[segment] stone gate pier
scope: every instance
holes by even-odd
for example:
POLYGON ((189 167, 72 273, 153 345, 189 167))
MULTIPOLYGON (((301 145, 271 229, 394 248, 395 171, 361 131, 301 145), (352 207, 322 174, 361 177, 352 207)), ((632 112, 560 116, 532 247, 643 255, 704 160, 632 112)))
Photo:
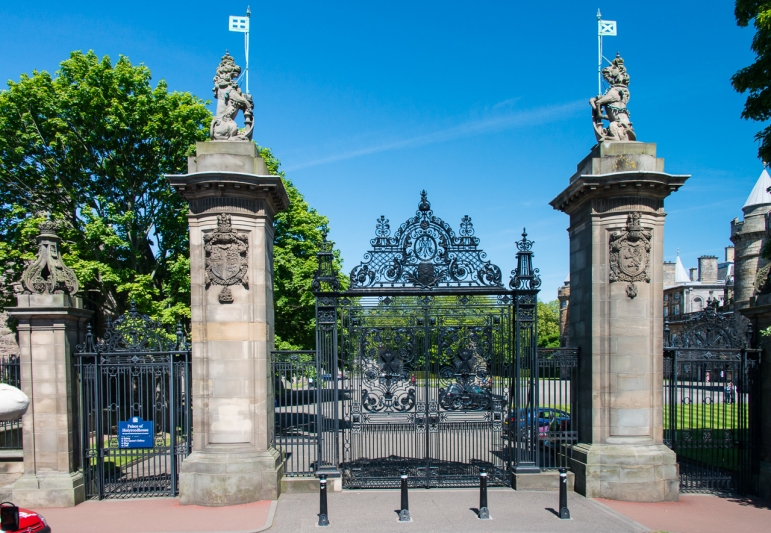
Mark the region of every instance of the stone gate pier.
POLYGON ((274 419, 274 386, 271 371, 271 354, 274 344, 273 262, 274 216, 289 206, 289 200, 280 176, 270 175, 252 140, 254 105, 251 96, 242 92, 237 82, 241 70, 227 52, 216 70, 213 85, 218 108, 210 126, 211 141, 196 143, 196 155, 188 159, 188 174, 167 176, 172 187, 189 202, 192 352, 193 452, 182 462, 179 479, 180 504, 217 506, 239 504, 279 497, 284 461, 282 455, 273 445, 274 419), (243 112, 245 128, 240 130, 234 120, 239 112, 243 112))
POLYGON ((567 187, 550 204, 570 216, 570 337, 572 345, 580 348, 577 382, 577 392, 579 444, 574 447, 571 467, 575 474, 575 489, 586 496, 645 502, 678 500, 679 480, 674 452, 663 444, 662 392, 663 378, 663 281, 664 199, 683 185, 689 176, 665 174, 663 159, 657 158, 655 143, 602 140, 580 164, 567 187))
POLYGON ((180 503, 215 506, 238 504, 279 497, 283 457, 272 445, 274 420, 273 383, 270 372, 270 353, 273 348, 274 329, 272 244, 274 215, 288 206, 289 201, 280 177, 270 175, 252 142, 213 141, 197 144, 196 156, 189 159, 189 174, 167 176, 172 187, 189 202, 193 392, 193 451, 181 464, 179 480, 180 503))

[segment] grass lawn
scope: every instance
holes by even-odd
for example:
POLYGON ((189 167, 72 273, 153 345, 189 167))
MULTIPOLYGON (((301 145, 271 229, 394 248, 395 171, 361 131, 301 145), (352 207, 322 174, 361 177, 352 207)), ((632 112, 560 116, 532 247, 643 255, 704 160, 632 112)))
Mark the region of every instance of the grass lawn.
MULTIPOLYGON (((715 403, 713 404, 680 404, 676 406, 676 415, 675 428, 680 429, 732 429, 739 428, 739 412, 737 404, 729 404, 715 403)), ((663 423, 665 429, 670 429, 670 405, 664 404, 663 409, 663 423)), ((744 413, 744 423, 740 426, 747 427, 747 409, 744 413)))
POLYGON ((679 460, 688 459, 706 467, 715 467, 735 471, 739 471, 743 451, 735 446, 736 432, 729 430, 730 440, 725 441, 726 431, 712 429, 709 440, 705 440, 705 429, 693 429, 687 434, 685 430, 676 431, 676 440, 675 449, 679 460))

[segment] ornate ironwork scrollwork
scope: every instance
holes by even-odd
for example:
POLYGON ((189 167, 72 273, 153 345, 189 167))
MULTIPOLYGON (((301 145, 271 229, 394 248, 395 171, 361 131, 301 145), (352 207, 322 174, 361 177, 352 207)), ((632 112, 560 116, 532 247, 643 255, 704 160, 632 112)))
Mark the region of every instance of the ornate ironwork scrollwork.
POLYGON ((516 243, 518 248, 517 259, 517 268, 511 272, 511 277, 509 287, 514 290, 534 290, 539 288, 541 284, 541 279, 539 275, 539 269, 533 267, 532 259, 533 255, 532 249, 534 242, 527 239, 526 229, 523 228, 522 239, 516 243))
MULTIPOLYGON (((85 342, 76 346, 76 352, 83 355, 107 354, 128 355, 132 356, 130 360, 135 363, 144 362, 145 354, 165 354, 189 351, 190 347, 181 325, 178 324, 175 334, 169 334, 164 326, 145 315, 138 312, 133 301, 128 312, 114 320, 108 318, 104 335, 102 339, 97 339, 93 333, 89 323, 88 327, 85 342)), ((158 362, 158 356, 153 356, 153 362, 158 362)))
POLYGON ((461 287, 502 287, 500 268, 486 259, 486 253, 478 248, 479 240, 475 235, 471 218, 466 216, 462 219, 458 236, 442 219, 433 214, 426 192, 422 190, 421 198, 416 215, 402 224, 392 237, 389 220, 382 216, 376 221, 376 237, 370 241, 373 249, 365 254, 364 261, 353 269, 350 274, 351 289, 394 287, 412 287, 422 289, 461 287))
POLYGON ((416 393, 414 385, 410 383, 416 352, 416 343, 414 332, 408 328, 367 328, 362 332, 361 343, 361 358, 363 384, 361 394, 361 404, 363 409, 371 413, 388 412, 405 412, 413 410, 416 404, 416 393))
MULTIPOLYGON (((681 331, 671 336, 670 348, 701 348, 705 350, 714 349, 724 349, 728 348, 739 349, 747 346, 748 329, 750 325, 749 320, 739 313, 720 313, 711 307, 706 310, 691 314, 683 324, 681 331)), ((710 358, 719 359, 731 354, 701 352, 696 354, 699 359, 710 358)), ((682 360, 687 358, 689 354, 684 352, 677 357, 682 360)))
POLYGON ((487 372, 492 350, 492 336, 493 330, 491 326, 474 326, 472 327, 439 327, 438 349, 442 363, 438 375, 440 384, 439 393, 439 406, 447 411, 472 410, 485 410, 493 408, 495 403, 502 403, 502 398, 494 396, 491 392, 491 382, 487 372))
POLYGON ((340 290, 340 284, 335 267, 334 262, 333 244, 327 240, 327 234, 322 232, 322 238, 317 255, 318 266, 312 284, 313 291, 320 291, 325 285, 330 287, 334 291, 340 290))

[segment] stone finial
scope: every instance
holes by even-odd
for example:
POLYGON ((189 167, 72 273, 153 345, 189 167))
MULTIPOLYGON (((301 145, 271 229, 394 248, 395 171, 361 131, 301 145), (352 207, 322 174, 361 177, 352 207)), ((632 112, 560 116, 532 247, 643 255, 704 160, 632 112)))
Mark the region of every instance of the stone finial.
POLYGON ((598 142, 611 141, 636 141, 636 137, 627 107, 630 96, 629 87, 630 77, 627 72, 623 58, 617 53, 616 57, 609 66, 602 69, 602 75, 610 86, 603 95, 591 98, 589 102, 593 111, 593 124, 596 137, 598 142), (607 121, 609 126, 605 127, 603 121, 607 121))
POLYGON ((241 72, 241 67, 235 64, 234 58, 226 51, 216 71, 213 90, 217 103, 216 114, 210 125, 210 136, 213 141, 251 141, 253 130, 254 105, 251 95, 243 93, 238 84, 237 80, 241 72), (245 128, 240 132, 235 120, 239 110, 243 111, 245 128))
POLYGON ((21 280, 25 294, 66 294, 73 295, 78 292, 79 284, 75 273, 63 263, 58 244, 61 240, 56 233, 56 223, 47 219, 39 225, 38 246, 38 256, 25 270, 21 280))

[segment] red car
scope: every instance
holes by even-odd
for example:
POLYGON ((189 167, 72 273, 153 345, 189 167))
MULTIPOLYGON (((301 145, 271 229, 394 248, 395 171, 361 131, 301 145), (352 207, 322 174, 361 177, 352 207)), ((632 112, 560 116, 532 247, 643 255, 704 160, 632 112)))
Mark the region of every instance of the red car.
POLYGON ((19 528, 12 533, 51 533, 51 529, 43 516, 36 512, 28 509, 19 508, 19 528))

